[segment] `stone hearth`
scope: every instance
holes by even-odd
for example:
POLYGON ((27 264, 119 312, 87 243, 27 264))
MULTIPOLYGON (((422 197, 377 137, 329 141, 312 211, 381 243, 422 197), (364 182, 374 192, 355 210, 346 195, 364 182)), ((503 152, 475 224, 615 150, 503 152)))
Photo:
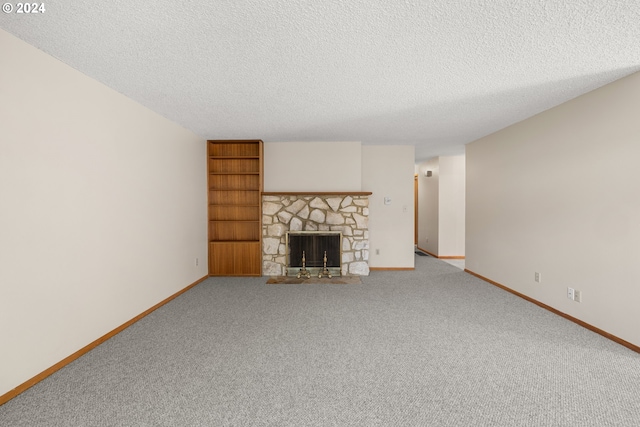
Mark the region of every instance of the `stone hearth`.
POLYGON ((342 194, 330 193, 264 193, 262 199, 263 249, 263 275, 270 276, 284 275, 286 264, 286 231, 342 231, 342 250, 341 271, 342 275, 369 275, 369 265, 368 196, 372 193, 346 193, 342 194))

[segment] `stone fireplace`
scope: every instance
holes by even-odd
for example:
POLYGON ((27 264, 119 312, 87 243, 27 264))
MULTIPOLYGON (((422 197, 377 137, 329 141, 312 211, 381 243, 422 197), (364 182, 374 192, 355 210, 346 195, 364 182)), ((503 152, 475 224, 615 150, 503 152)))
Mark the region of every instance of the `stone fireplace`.
MULTIPOLYGON (((369 275, 369 242, 368 219, 369 214, 368 201, 369 192, 321 193, 303 193, 297 192, 277 193, 265 192, 262 197, 263 259, 263 275, 274 276, 286 275, 288 262, 287 233, 302 232, 316 232, 341 233, 339 267, 334 267, 343 275, 369 275)), ((289 274, 295 274, 299 268, 292 263, 289 274)), ((318 266, 313 266, 312 272, 317 274, 318 266)))

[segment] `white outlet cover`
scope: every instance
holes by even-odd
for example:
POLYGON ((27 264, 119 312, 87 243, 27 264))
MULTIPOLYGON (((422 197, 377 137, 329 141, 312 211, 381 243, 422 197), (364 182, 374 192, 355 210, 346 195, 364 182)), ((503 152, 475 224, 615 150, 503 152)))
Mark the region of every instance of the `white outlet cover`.
POLYGON ((574 301, 579 302, 583 301, 582 300, 581 291, 577 290, 575 290, 574 293, 574 301))

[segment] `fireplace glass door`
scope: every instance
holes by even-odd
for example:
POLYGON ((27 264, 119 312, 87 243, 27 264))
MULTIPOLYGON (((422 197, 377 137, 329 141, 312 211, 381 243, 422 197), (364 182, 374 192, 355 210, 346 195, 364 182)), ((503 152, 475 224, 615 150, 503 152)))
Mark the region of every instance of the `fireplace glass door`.
POLYGON ((305 268, 309 270, 312 275, 316 275, 325 268, 329 269, 335 275, 340 275, 341 263, 341 249, 342 233, 329 231, 323 232, 300 231, 298 232, 288 232, 286 237, 287 243, 287 274, 297 274, 300 269, 305 268))

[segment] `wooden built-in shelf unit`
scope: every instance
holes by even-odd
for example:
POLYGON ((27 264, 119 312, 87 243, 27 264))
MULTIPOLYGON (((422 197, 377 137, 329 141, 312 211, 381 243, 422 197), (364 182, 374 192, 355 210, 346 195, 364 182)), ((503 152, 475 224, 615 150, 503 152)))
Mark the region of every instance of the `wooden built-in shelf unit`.
POLYGON ((261 193, 263 189, 263 142, 259 140, 208 140, 208 164, 209 274, 215 276, 261 276, 262 261, 261 238, 262 234, 261 219, 262 214, 261 203, 261 193))

